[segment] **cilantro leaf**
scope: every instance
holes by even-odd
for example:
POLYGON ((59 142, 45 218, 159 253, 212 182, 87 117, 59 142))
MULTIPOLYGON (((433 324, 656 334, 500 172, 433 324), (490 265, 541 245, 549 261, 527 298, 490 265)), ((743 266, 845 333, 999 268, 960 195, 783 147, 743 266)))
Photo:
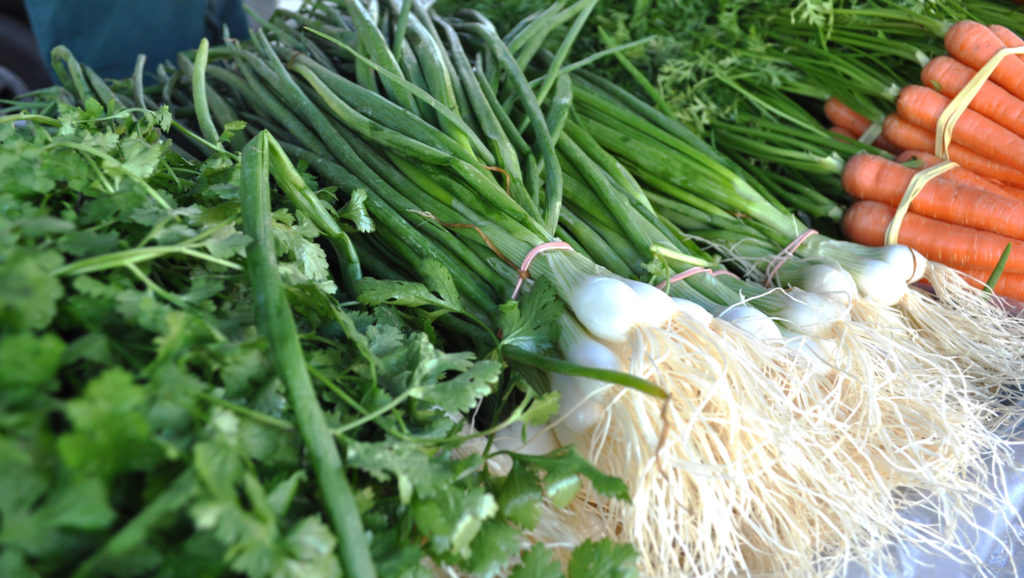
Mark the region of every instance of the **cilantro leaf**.
POLYGON ((64 294, 64 286, 52 272, 64 263, 64 257, 54 250, 27 250, 15 249, 0 261, 0 326, 12 331, 23 330, 41 330, 49 325, 57 313, 57 303, 64 294))
POLYGON ((458 291, 451 273, 441 262, 433 259, 427 259, 420 263, 418 268, 420 273, 423 277, 428 288, 438 295, 441 299, 450 304, 453 310, 462 311, 463 309, 458 291))
POLYGON ((543 394, 539 396, 535 396, 530 404, 523 413, 520 420, 529 425, 541 425, 547 423, 551 418, 557 414, 559 408, 560 392, 551 391, 543 394))
POLYGON ((361 189, 357 189, 350 194, 349 200, 339 211, 339 216, 350 221, 354 226, 357 232, 364 233, 370 233, 374 231, 375 227, 365 206, 365 202, 368 196, 365 190, 361 189))
POLYGON ((412 516, 418 528, 428 537, 432 550, 439 555, 451 553, 459 558, 468 559, 473 553, 473 541, 479 534, 486 520, 493 518, 498 513, 498 506, 494 496, 481 487, 464 489, 453 488, 430 500, 417 500, 412 507, 412 516))
POLYGON ((60 368, 61 358, 67 346, 56 334, 48 333, 39 336, 29 333, 0 334, 0 402, 20 400, 31 396, 39 391, 53 391, 59 384, 56 379, 60 368))
POLYGON ((622 500, 629 501, 628 487, 621 479, 605 474, 588 461, 572 447, 564 447, 542 456, 515 454, 516 459, 528 465, 545 471, 544 481, 545 493, 557 507, 565 507, 580 488, 579 475, 587 477, 599 493, 622 500))
POLYGON ((107 527, 116 519, 116 514, 109 503, 106 484, 98 478, 89 478, 67 479, 53 489, 42 507, 37 511, 37 515, 45 517, 50 525, 57 527, 84 530, 102 529, 107 527))
POLYGON ((639 572, 636 566, 637 553, 631 545, 613 542, 607 538, 596 542, 588 540, 575 549, 568 568, 568 578, 632 578, 638 576, 639 572))
MULTIPOLYGON (((480 399, 491 392, 500 378, 502 367, 501 363, 491 360, 480 360, 461 370, 461 372, 449 379, 432 383, 430 387, 418 386, 412 393, 413 397, 433 404, 448 412, 464 412, 474 407, 480 399)), ((433 367, 424 370, 439 369, 443 371, 459 369, 459 365, 439 362, 433 367)), ((444 354, 444 358, 471 356, 470 352, 463 352, 463 355, 451 354, 444 354)))
POLYGON ((419 282, 407 281, 382 280, 366 277, 357 282, 357 298, 361 303, 372 306, 389 305, 397 306, 414 307, 435 306, 447 312, 462 312, 458 306, 433 293, 427 286, 419 282))
POLYGON ((163 156, 165 145, 155 145, 140 138, 122 138, 119 143, 120 151, 124 158, 120 168, 125 173, 133 177, 143 180, 148 179, 155 171, 163 156))
POLYGON ((525 528, 530 529, 535 528, 540 516, 540 503, 542 496, 541 481, 536 472, 517 460, 505 479, 498 495, 498 501, 502 514, 514 522, 525 528))
POLYGON ((534 353, 543 353, 552 350, 558 338, 560 324, 559 319, 564 310, 564 303, 557 297, 557 293, 553 285, 543 279, 533 284, 530 291, 518 301, 509 301, 499 307, 500 316, 499 323, 503 336, 501 343, 501 347, 512 347, 534 353))
POLYGON ((199 477, 214 496, 225 497, 233 495, 236 485, 244 470, 244 464, 237 448, 240 419, 234 414, 225 410, 215 410, 210 427, 217 432, 212 439, 199 442, 193 448, 194 466, 199 477))
POLYGON ((485 522, 473 543, 472 555, 465 567, 474 576, 484 578, 500 575, 501 571, 507 566, 521 547, 521 538, 517 529, 503 521, 492 519, 485 522))
POLYGON ((304 518, 291 528, 284 540, 290 559, 286 565, 287 574, 296 578, 311 577, 321 577, 328 578, 340 575, 340 564, 334 553, 337 540, 331 531, 318 516, 309 516, 304 518))
POLYGON ((351 442, 347 448, 346 460, 350 467, 362 469, 381 482, 396 479, 401 504, 410 504, 414 495, 424 500, 433 499, 445 490, 453 474, 450 463, 446 461, 438 461, 426 453, 430 450, 417 443, 407 442, 351 442))
POLYGON ((564 574, 559 563, 555 560, 551 551, 544 545, 539 543, 534 545, 529 549, 524 551, 522 555, 522 563, 514 568, 508 578, 563 578, 564 574))
POLYGON ((132 374, 122 368, 110 368, 88 382, 82 396, 67 403, 65 413, 72 426, 71 432, 62 434, 58 440, 58 449, 63 460, 71 469, 86 475, 95 474, 107 479, 125 471, 150 469, 160 460, 160 452, 144 413, 147 407, 147 396, 144 388, 136 384, 132 374))

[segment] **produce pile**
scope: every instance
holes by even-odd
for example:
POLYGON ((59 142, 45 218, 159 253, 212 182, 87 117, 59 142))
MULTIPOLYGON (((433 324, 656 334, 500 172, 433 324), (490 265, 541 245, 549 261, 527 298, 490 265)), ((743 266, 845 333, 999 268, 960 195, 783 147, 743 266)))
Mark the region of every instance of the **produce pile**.
MULTIPOLYGON (((554 2, 538 12, 489 20, 487 7, 456 11, 413 2, 308 2, 297 12, 278 11, 245 41, 208 42, 161 65, 155 78, 104 79, 59 47, 52 56, 61 84, 9 104, 0 118, 0 576, 721 576, 721 575, 836 575, 856 565, 875 575, 899 570, 901 550, 947 553, 979 571, 990 570, 956 528, 971 525, 974 509, 1005 513, 1010 500, 999 480, 1011 474, 1024 356, 1024 323, 1009 303, 919 247, 840 238, 849 232, 851 176, 858 164, 882 163, 895 182, 914 173, 870 126, 874 95, 821 89, 821 78, 804 76, 819 49, 838 70, 861 70, 855 53, 832 54, 826 44, 774 54, 767 41, 757 58, 775 58, 787 81, 756 89, 724 73, 714 94, 723 108, 689 117, 704 97, 681 90, 670 101, 656 87, 662 80, 634 54, 653 40, 622 37, 644 27, 655 4, 637 2, 628 21, 619 3, 554 2), (839 137, 816 118, 809 103, 858 106, 861 135, 839 137), (778 115, 814 128, 791 136, 778 115), (904 517, 909 508, 929 511, 933 522, 904 517)), ((766 17, 764 33, 803 38, 814 31, 857 48, 857 34, 843 36, 842 8, 823 20, 795 18, 811 8, 802 1, 787 25, 766 17)), ((761 2, 713 11, 721 19, 705 39, 758 38, 742 19, 763 17, 761 2)), ((920 15, 902 11, 864 12, 922 39, 918 51, 934 49, 938 25, 922 32, 904 26, 920 15)), ((1003 13, 988 2, 968 2, 965 16, 983 20, 1003 13)), ((657 59, 683 45, 659 33, 657 59)), ((1012 262, 997 255, 985 265, 1010 275, 1012 262)), ((1005 189, 967 170, 976 187, 1005 189)))

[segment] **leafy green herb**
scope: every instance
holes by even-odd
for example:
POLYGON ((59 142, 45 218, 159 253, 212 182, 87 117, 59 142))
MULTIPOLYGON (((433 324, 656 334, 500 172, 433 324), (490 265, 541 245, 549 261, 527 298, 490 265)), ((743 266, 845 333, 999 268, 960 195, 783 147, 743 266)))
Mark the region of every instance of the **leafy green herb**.
MULTIPOLYGON (((179 575, 338 576, 343 548, 325 510, 306 443, 261 331, 246 259, 253 238, 242 231, 241 158, 226 147, 194 160, 164 138, 173 121, 167 110, 126 109, 89 100, 80 107, 59 103, 55 117, 23 115, 0 117, 0 307, 0 475, 0 574, 15 576, 175 576, 179 575)), ((332 443, 338 443, 378 572, 391 576, 426 576, 430 565, 451 565, 481 577, 517 570, 558 576, 560 565, 542 551, 526 548, 522 532, 536 525, 540 499, 563 504, 579 489, 583 474, 601 490, 626 498, 624 490, 570 451, 539 458, 515 456, 509 477, 494 476, 486 467, 487 455, 451 456, 473 433, 466 416, 509 390, 527 391, 493 351, 497 338, 477 352, 443 350, 434 324, 450 318, 470 319, 451 273, 438 262, 421 262, 424 285, 366 278, 355 284, 360 303, 344 302, 335 278, 341 256, 294 196, 273 190, 270 227, 276 265, 332 443)), ((539 285, 532 296, 502 309, 505 346, 549 353, 559 310, 544 298, 550 291, 539 285)), ((372 234, 361 191, 317 190, 312 177, 299 171, 303 185, 333 206, 342 192, 350 198, 336 214, 350 234, 372 234)), ((557 395, 530 393, 507 420, 533 422, 547 419, 557 408, 557 395)))

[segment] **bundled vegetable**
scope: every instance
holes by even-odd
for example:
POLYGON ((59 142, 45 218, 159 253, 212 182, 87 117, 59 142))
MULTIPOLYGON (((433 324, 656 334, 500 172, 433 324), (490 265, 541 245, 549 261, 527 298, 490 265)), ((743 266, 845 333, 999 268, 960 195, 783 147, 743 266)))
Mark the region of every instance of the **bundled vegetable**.
MULTIPOLYGON (((1018 81, 1009 72, 1020 64, 1013 53, 995 61, 997 49, 1007 50, 1023 43, 1009 29, 996 25, 989 27, 971 20, 961 20, 949 28, 944 37, 948 54, 935 57, 921 70, 921 79, 930 86, 908 85, 902 89, 896 101, 896 110, 886 117, 883 135, 905 150, 900 159, 920 159, 929 171, 927 175, 870 155, 856 155, 849 159, 843 172, 844 189, 856 198, 885 202, 892 207, 906 206, 911 214, 908 223, 896 219, 888 238, 902 237, 933 259, 972 273, 971 282, 996 281, 995 270, 1018 270, 1013 248, 1022 236, 1012 223, 1024 179, 1019 155, 1012 152, 1024 145, 1019 129, 1011 118, 1014 103, 1022 102, 1012 92, 1018 81), (948 224, 930 224, 933 218, 948 224), (940 239, 942 232, 952 236, 940 239), (1009 251, 1008 262, 1002 252, 1009 251)), ((877 234, 880 226, 888 227, 887 210, 858 202, 848 210, 843 222, 845 233, 861 242, 880 244, 886 240, 877 234)), ((1021 293, 1004 293, 1016 284, 1003 283, 1000 294, 1021 298, 1021 293)))
MULTIPOLYGON (((999 439, 1006 420, 1014 416, 999 406, 1013 391, 1014 376, 1008 367, 1019 368, 1020 359, 1010 342, 1021 337, 1020 322, 981 298, 979 291, 965 292, 963 300, 936 299, 907 285, 922 274, 926 260, 899 246, 871 248, 833 241, 820 234, 806 235, 787 248, 782 246, 795 219, 774 207, 768 199, 756 203, 756 193, 746 192, 739 176, 706 184, 697 176, 712 171, 731 175, 727 166, 712 153, 686 143, 686 130, 635 101, 608 98, 615 90, 606 87, 607 106, 588 108, 579 88, 577 98, 584 121, 642 181, 654 204, 677 208, 664 214, 692 233, 735 245, 728 251, 767 280, 792 279, 792 270, 817 264, 800 258, 813 258, 841 264, 857 281, 859 289, 872 298, 853 300, 854 321, 834 336, 841 345, 832 349, 828 364, 854 379, 831 390, 847 396, 840 407, 878 407, 882 423, 905 424, 908 415, 930 416, 912 420, 916 424, 931 424, 923 430, 896 428, 879 434, 878 442, 914 445, 919 439, 974 440, 963 446, 947 445, 913 457, 908 461, 895 469, 910 477, 897 482, 911 486, 914 476, 930 487, 975 483, 964 479, 935 480, 932 473, 953 467, 947 459, 966 465, 982 454, 1006 455, 1004 442, 999 439), (976 403, 976 409, 961 414, 970 424, 948 416, 976 403), (900 307, 898 311, 871 304, 881 298, 900 307), (956 334, 967 331, 979 344, 957 340, 956 334), (936 404, 951 404, 934 414, 936 404), (986 320, 995 318, 1000 324, 986 325, 986 320), (780 265, 791 270, 779 276, 780 265), (975 412, 987 417, 974 421, 975 412)), ((836 422, 856 430, 855 423, 879 425, 873 418, 857 413, 835 416, 836 422)), ((999 499, 988 493, 982 502, 999 499)), ((887 466, 876 463, 873 467, 884 472, 887 466)), ((983 468, 982 462, 974 462, 973 468, 983 468)))

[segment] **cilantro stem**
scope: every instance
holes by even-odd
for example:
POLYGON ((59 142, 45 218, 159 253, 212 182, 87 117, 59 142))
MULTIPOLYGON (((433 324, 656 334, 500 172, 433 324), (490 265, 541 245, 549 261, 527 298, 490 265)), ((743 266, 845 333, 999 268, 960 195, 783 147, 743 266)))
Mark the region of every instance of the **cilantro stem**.
POLYGON ((25 121, 57 127, 60 126, 60 121, 49 116, 38 114, 16 113, 17 114, 4 115, 0 116, 0 123, 11 122, 25 121))
POLYGON ((361 417, 336 428, 332 432, 336 436, 340 436, 347 432, 366 424, 391 411, 398 407, 408 399, 414 389, 410 388, 397 396, 390 402, 380 407, 376 410, 361 417))
POLYGON ((56 269, 55 274, 62 276, 71 276, 107 270, 177 254, 185 255, 234 270, 243 270, 242 266, 230 261, 209 255, 186 246, 173 245, 157 247, 140 247, 96 256, 74 261, 56 269))
POLYGON ((310 375, 325 385, 330 391, 336 395, 345 403, 357 411, 362 414, 366 414, 367 410, 346 392, 314 366, 307 364, 307 369, 310 375))
POLYGON ((242 151, 241 170, 241 194, 243 229, 253 240, 247 249, 246 257, 256 308, 257 326, 268 341, 273 365, 285 386, 300 435, 308 451, 329 519, 339 539, 340 559, 346 575, 373 578, 376 573, 357 505, 347 479, 336 441, 331 434, 308 372, 295 323, 278 270, 273 236, 270 200, 268 144, 269 133, 263 131, 246 144, 242 151))
MULTIPOLYGON (((224 152, 222 148, 215 144, 210 142, 206 139, 181 124, 176 120, 172 121, 172 126, 187 137, 197 143, 212 150, 214 152, 224 152)), ((235 156, 231 153, 227 153, 233 158, 235 156)))
POLYGON ((183 301, 180 297, 160 286, 151 279, 137 266, 133 263, 127 263, 124 266, 151 291, 179 308, 186 310, 195 310, 192 306, 183 301))
POLYGON ((257 411, 239 404, 235 403, 205 392, 196 392, 196 396, 212 404, 220 406, 249 420, 255 422, 284 431, 295 431, 295 427, 292 423, 257 411))
POLYGON ((194 469, 190 467, 180 473, 153 499, 136 515, 119 530, 76 569, 73 578, 84 578, 94 575, 95 567, 107 557, 123 554, 144 543, 154 529, 160 525, 168 523, 170 517, 185 508, 194 495, 198 492, 198 480, 194 469))

